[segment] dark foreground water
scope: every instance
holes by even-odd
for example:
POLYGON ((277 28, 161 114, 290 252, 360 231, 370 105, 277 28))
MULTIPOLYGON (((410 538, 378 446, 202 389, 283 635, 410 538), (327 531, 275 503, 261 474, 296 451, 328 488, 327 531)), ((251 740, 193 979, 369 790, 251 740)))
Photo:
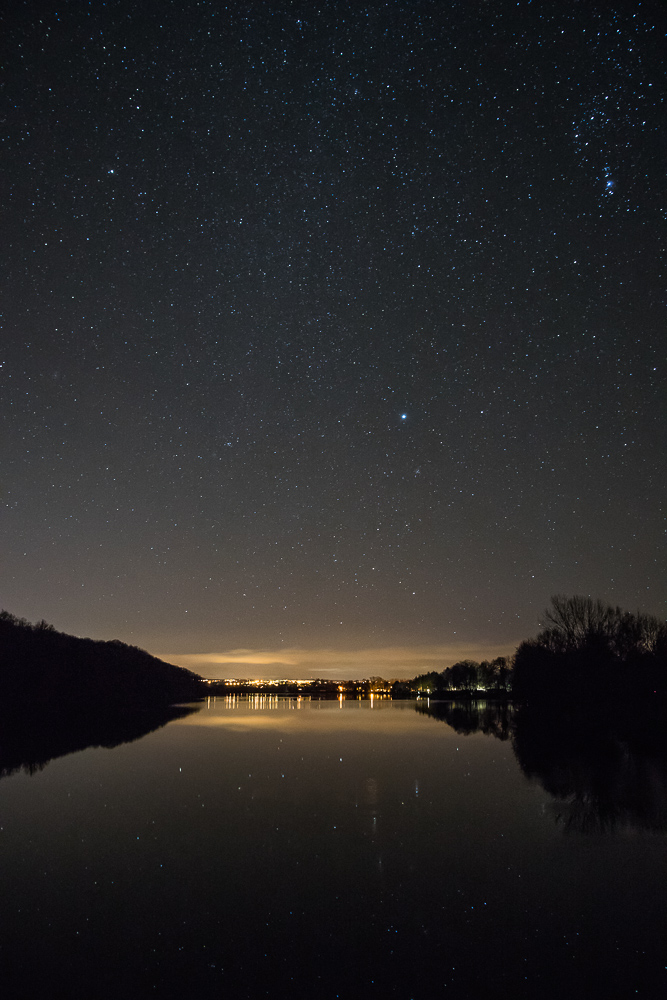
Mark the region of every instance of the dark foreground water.
POLYGON ((524 733, 512 741, 512 712, 443 709, 445 720, 416 711, 414 703, 299 702, 265 699, 219 701, 130 743, 110 749, 92 748, 60 757, 32 775, 20 770, 0 779, 0 987, 3 997, 200 997, 395 998, 419 1000, 452 997, 660 997, 667 996, 665 760, 651 751, 643 759, 616 742, 606 763, 562 749, 551 757, 552 737, 533 750, 524 733))

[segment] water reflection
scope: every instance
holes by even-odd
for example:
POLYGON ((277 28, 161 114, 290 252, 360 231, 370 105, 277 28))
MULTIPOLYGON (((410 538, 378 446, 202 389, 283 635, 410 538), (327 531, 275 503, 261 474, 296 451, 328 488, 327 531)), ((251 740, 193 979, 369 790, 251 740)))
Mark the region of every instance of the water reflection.
MULTIPOLYGON (((90 747, 112 747, 137 739, 167 724, 256 729, 292 730, 326 733, 374 730, 397 736, 412 729, 413 712, 445 722, 450 733, 466 737, 479 732, 510 744, 524 777, 539 783, 552 799, 551 810, 556 824, 564 830, 586 834, 616 831, 667 831, 667 735, 661 709, 646 712, 607 704, 587 708, 571 705, 553 711, 505 702, 467 701, 398 703, 376 698, 365 701, 349 701, 341 697, 323 701, 261 693, 245 696, 234 694, 209 698, 198 707, 170 707, 125 717, 97 712, 79 718, 55 710, 48 716, 22 718, 0 713, 0 778, 22 770, 32 773, 42 770, 50 760, 90 747)), ((379 815, 376 779, 369 776, 362 798, 372 837, 376 834, 379 815)), ((419 784, 414 780, 414 797, 419 796, 419 784)))
MULTIPOLYGON (((111 753, 71 754, 37 777, 0 782, 3 893, 0 911, 0 965, 7 996, 37 997, 47 981, 52 995, 100 998, 197 996, 198 1000, 268 996, 429 1000, 448 996, 533 998, 662 996, 664 989, 664 924, 661 919, 666 880, 662 836, 562 837, 547 809, 555 801, 563 824, 567 802, 576 802, 568 723, 515 713, 511 705, 433 704, 431 714, 455 723, 457 730, 415 710, 415 702, 321 701, 229 698, 222 695, 150 736, 111 753)), ((640 732, 622 734, 632 753, 639 752, 640 732)), ((640 779, 664 787, 662 775, 646 768, 640 779)), ((653 795, 647 827, 660 829, 653 795)), ((591 787, 591 774, 580 766, 581 787, 591 787)), ((631 793, 637 770, 628 772, 625 787, 631 793)))
POLYGON ((514 705, 510 702, 466 701, 459 702, 455 701, 447 702, 418 701, 415 706, 418 712, 444 721, 456 732, 466 736, 479 731, 505 741, 510 738, 514 716, 514 705))
POLYGON ((570 706, 570 711, 553 711, 527 706, 516 707, 508 703, 442 702, 429 704, 417 703, 417 711, 447 723, 455 732, 465 735, 481 732, 502 740, 511 740, 515 756, 525 776, 538 782, 553 798, 552 809, 555 822, 567 832, 592 833, 646 830, 664 832, 667 828, 667 739, 662 712, 598 705, 595 709, 570 706))
POLYGON ((231 693, 220 697, 216 696, 210 696, 206 698, 204 704, 207 711, 223 708, 227 710, 249 709, 254 710, 297 710, 301 708, 304 700, 302 696, 290 697, 279 695, 262 693, 250 694, 231 693))
POLYGON ((414 703, 410 701, 393 701, 385 696, 363 699, 338 697, 322 699, 309 696, 288 697, 258 693, 253 695, 233 694, 208 698, 202 705, 201 710, 177 721, 177 725, 217 728, 252 729, 262 728, 286 730, 293 728, 323 733, 335 730, 366 730, 370 727, 376 732, 382 731, 396 735, 414 730, 414 703))
POLYGON ((44 769, 51 760, 91 747, 113 748, 123 743, 135 741, 173 721, 183 719, 197 711, 194 707, 177 706, 159 707, 131 714, 105 711, 104 706, 100 705, 88 712, 68 712, 57 706, 49 713, 38 712, 32 713, 0 712, 0 778, 21 771, 33 774, 44 769))

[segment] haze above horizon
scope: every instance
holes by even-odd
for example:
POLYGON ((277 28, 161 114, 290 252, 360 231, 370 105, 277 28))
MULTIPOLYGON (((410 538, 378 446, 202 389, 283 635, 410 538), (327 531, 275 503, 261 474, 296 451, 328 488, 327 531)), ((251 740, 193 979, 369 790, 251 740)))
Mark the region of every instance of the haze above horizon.
POLYGON ((111 5, 16 5, 4 15, 2 47, 6 104, 0 369, 1 607, 71 633, 132 643, 181 663, 206 663, 221 676, 242 664, 323 672, 422 664, 501 655, 534 633, 553 593, 584 594, 665 617, 664 498, 667 494, 664 292, 664 126, 667 12, 657 0, 637 3, 323 4, 136 5, 121 0, 111 5))

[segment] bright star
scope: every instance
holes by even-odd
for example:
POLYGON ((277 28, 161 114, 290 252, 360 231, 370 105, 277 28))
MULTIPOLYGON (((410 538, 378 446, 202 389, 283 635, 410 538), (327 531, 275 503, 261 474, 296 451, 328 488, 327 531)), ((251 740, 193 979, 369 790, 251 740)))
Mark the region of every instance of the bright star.
POLYGON ((407 414, 404 413, 400 415, 402 420, 406 420, 407 418, 407 414))

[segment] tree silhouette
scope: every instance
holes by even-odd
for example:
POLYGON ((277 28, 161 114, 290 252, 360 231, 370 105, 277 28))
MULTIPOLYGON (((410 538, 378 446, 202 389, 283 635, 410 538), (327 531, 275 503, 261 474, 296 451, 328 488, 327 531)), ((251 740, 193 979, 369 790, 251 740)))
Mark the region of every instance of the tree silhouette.
POLYGON ((588 597, 555 595, 545 615, 548 626, 534 639, 521 643, 516 653, 512 683, 514 696, 520 700, 561 695, 596 696, 620 696, 623 691, 641 696, 667 694, 667 623, 643 612, 632 613, 588 597))
POLYGON ((0 614, 0 711, 7 713, 40 708, 56 711, 64 706, 81 708, 104 704, 106 710, 128 711, 197 699, 203 695, 202 679, 186 669, 162 661, 143 650, 114 640, 108 642, 76 637, 59 632, 43 620, 34 625, 3 610, 0 614))

